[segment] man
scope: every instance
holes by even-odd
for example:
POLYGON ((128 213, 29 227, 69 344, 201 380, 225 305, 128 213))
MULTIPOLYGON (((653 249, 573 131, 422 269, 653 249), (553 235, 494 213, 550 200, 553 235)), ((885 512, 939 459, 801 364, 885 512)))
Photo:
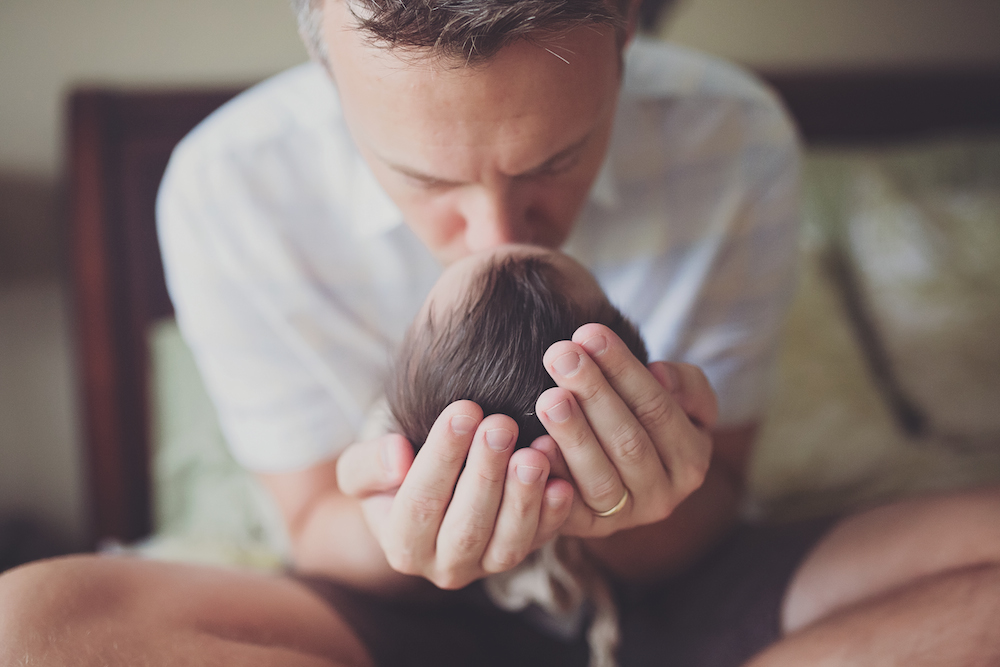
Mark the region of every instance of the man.
MULTIPOLYGON (((301 11, 314 56, 330 70, 335 89, 318 68, 298 70, 261 87, 210 120, 179 149, 164 185, 160 208, 163 244, 180 324, 193 347, 237 459, 260 474, 286 516, 298 570, 396 599, 428 582, 452 590, 513 567, 554 534, 577 536, 625 589, 622 660, 635 665, 642 650, 723 664, 712 652, 720 642, 731 662, 774 641, 752 664, 991 664, 1000 659, 996 621, 1000 607, 1000 497, 993 491, 906 502, 843 519, 819 539, 801 533, 764 540, 732 532, 737 506, 794 256, 795 137, 772 99, 736 71, 681 50, 640 44, 628 49, 634 4, 595 1, 404 3, 328 0, 301 11), (532 448, 511 451, 517 425, 461 401, 444 410, 418 457, 398 435, 349 445, 384 376, 385 360, 443 264, 509 241, 564 248, 593 271, 609 294, 642 328, 653 357, 695 362, 646 369, 612 337, 588 324, 548 350, 542 362, 558 384, 535 405, 573 478, 549 477, 549 458, 532 448), (733 552, 756 561, 747 576, 765 586, 720 585, 717 565, 733 552), (628 581, 662 581, 687 595, 668 610, 669 593, 629 605, 628 581), (717 620, 724 609, 728 633, 646 622, 660 617, 717 620), (545 472, 527 483, 515 475, 521 465, 545 472), (745 619, 770 618, 757 633, 745 619)), ((349 602, 328 604, 297 581, 127 560, 75 558, 29 566, 0 578, 0 654, 7 663, 372 665, 372 636, 349 602)), ((483 610, 512 644, 538 631, 483 610)))

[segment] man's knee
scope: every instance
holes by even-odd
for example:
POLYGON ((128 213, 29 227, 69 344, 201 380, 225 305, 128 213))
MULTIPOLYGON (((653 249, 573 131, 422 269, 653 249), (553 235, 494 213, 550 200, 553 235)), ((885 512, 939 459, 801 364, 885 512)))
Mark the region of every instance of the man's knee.
POLYGON ((853 562, 866 569, 910 578, 937 574, 944 570, 1000 562, 1000 486, 955 493, 919 497, 879 507, 844 519, 818 546, 811 560, 820 563, 825 560, 835 560, 847 567, 853 562))
POLYGON ((248 573, 127 558, 77 556, 33 563, 0 576, 0 664, 147 664, 149 655, 158 656, 155 664, 338 665, 369 665, 367 652, 344 621, 322 601, 289 580, 248 573))
POLYGON ((114 613, 116 602, 122 600, 125 590, 115 581, 110 568, 104 566, 100 558, 92 556, 75 556, 31 563, 4 573, 0 578, 0 654, 7 651, 24 654, 35 654, 52 646, 59 637, 64 637, 82 624, 100 622, 101 618, 114 613))
POLYGON ((845 518, 823 539, 800 567, 789 587, 783 611, 785 630, 795 630, 837 609, 907 585, 923 578, 974 566, 1000 563, 1000 487, 918 498, 891 504, 845 518))

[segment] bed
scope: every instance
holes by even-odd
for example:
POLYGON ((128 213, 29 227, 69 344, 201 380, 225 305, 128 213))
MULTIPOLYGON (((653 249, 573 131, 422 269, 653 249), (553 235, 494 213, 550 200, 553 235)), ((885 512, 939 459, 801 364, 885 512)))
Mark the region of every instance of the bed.
MULTIPOLYGON (((752 467, 749 515, 787 517, 830 512, 918 492, 1000 482, 1000 348, 993 334, 1000 317, 1000 69, 916 71, 761 73, 786 102, 808 146, 802 281, 789 320, 774 399, 752 467), (913 278, 923 250, 934 266, 913 278), (913 328, 912 313, 936 313, 913 328), (949 261, 933 263, 941 247, 949 247, 949 261)), ((79 379, 92 519, 89 532, 92 546, 144 542, 149 553, 164 557, 278 567, 285 551, 279 519, 260 488, 229 459, 195 367, 173 324, 154 230, 155 193, 172 147, 206 115, 237 93, 239 89, 142 91, 92 88, 73 92, 69 109, 71 253, 79 379)))

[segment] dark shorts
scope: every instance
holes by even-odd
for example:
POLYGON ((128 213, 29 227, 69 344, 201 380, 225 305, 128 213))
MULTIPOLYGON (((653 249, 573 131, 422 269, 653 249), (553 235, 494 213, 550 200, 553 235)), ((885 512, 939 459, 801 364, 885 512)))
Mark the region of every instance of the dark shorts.
MULTIPOLYGON (((786 524, 738 526, 690 571, 655 586, 621 586, 617 591, 622 632, 619 660, 622 667, 684 666, 736 667, 780 637, 780 606, 788 584, 797 567, 820 538, 831 528, 834 518, 786 524)), ((587 667, 588 651, 583 636, 569 641, 546 634, 522 614, 507 613, 492 606, 479 585, 444 594, 433 603, 390 600, 367 594, 318 578, 296 577, 336 608, 367 646, 378 667, 509 667, 514 666, 587 667)))

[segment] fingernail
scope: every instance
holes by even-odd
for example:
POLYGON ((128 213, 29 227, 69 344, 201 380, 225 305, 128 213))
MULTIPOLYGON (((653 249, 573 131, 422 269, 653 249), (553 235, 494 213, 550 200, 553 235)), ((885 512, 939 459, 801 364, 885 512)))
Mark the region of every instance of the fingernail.
POLYGON ((543 471, 541 468, 522 465, 520 465, 515 468, 516 475, 521 482, 527 485, 534 484, 540 477, 543 471))
POLYGON ((582 344, 582 347, 592 356, 598 356, 604 352, 607 348, 607 339, 603 336, 599 335, 591 338, 582 344))
POLYGON ((486 440, 489 447, 493 450, 499 452, 505 451, 510 445, 513 439, 513 433, 506 429, 499 428, 486 431, 486 440))
POLYGON ((565 377, 571 377, 579 370, 581 358, 579 354, 575 352, 568 352, 557 358, 553 363, 553 368, 561 375, 565 377))
POLYGON ((564 400, 548 409, 544 411, 547 418, 552 421, 558 423, 562 423, 568 420, 572 414, 568 400, 564 400))
POLYGON ((458 414, 452 417, 450 421, 450 425, 453 432, 458 435, 464 435, 470 433, 476 428, 477 424, 476 420, 467 415, 458 414))

